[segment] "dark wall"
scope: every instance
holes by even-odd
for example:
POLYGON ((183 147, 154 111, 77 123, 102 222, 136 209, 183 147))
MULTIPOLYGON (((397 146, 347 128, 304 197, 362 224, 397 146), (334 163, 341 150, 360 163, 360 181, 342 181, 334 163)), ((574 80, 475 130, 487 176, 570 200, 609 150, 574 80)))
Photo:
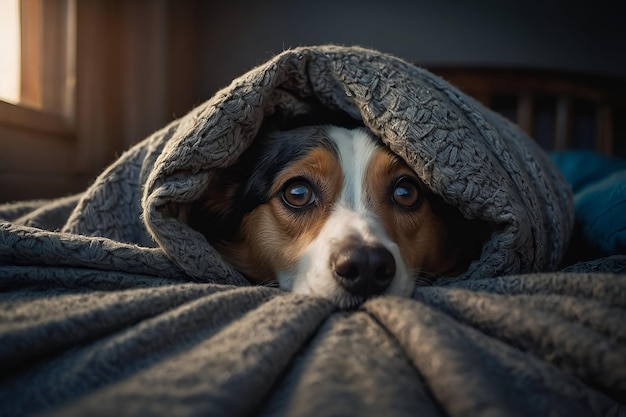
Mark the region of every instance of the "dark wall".
POLYGON ((623 45, 626 30, 617 1, 543 0, 516 1, 506 0, 389 0, 383 1, 361 0, 326 0, 304 1, 273 0, 269 1, 240 1, 200 2, 198 12, 203 31, 204 48, 199 58, 204 72, 202 92, 213 91, 248 69, 286 48, 323 43, 356 44, 393 53, 406 59, 429 64, 489 65, 560 69, 626 76, 626 56, 623 45))

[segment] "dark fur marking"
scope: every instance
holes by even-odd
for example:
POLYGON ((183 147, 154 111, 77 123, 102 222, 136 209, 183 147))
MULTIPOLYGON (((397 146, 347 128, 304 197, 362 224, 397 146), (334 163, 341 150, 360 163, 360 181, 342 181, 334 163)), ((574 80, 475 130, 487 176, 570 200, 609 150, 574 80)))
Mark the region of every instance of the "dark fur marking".
POLYGON ((260 205, 268 202, 271 197, 270 191, 278 174, 291 164, 305 157, 313 148, 321 146, 336 154, 337 151, 333 142, 327 138, 325 126, 310 126, 293 130, 268 132, 263 129, 251 146, 242 155, 237 163, 216 173, 209 189, 221 191, 221 195, 207 195, 207 197, 228 199, 227 209, 219 211, 212 211, 207 208, 204 199, 192 205, 189 224, 210 239, 228 240, 236 233, 244 215, 250 212, 260 205))

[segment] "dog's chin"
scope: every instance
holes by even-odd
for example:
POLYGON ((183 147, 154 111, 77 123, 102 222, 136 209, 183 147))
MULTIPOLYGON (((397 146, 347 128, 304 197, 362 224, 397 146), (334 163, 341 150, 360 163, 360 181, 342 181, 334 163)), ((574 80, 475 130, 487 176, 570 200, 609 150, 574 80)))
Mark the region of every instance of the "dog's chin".
POLYGON ((362 296, 358 296, 352 295, 344 291, 344 294, 339 294, 330 300, 335 305, 342 310, 352 310, 356 309, 368 299, 368 298, 362 296))
POLYGON ((412 280, 407 276, 396 276, 384 293, 367 296, 365 295, 352 294, 339 286, 332 276, 316 276, 282 273, 278 275, 278 283, 282 289, 296 293, 325 298, 330 301, 340 309, 346 310, 355 309, 369 299, 382 296, 390 295, 404 297, 410 297, 413 292, 412 280))

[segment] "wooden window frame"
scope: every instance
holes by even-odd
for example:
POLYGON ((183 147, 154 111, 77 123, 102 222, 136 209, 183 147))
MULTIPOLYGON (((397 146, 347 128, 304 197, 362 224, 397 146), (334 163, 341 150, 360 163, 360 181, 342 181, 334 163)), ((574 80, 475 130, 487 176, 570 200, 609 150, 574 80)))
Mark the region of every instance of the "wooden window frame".
POLYGON ((20 100, 18 105, 0 101, 0 126, 37 131, 67 138, 74 135, 75 105, 75 79, 76 5, 75 0, 20 0, 21 23, 21 65, 20 100))
POLYGON ((77 126, 75 114, 76 44, 76 0, 20 0, 21 58, 20 79, 20 101, 16 104, 0 101, 0 202, 39 197, 44 198, 62 195, 82 187, 84 183, 79 177, 74 164, 77 139, 77 126))
POLYGON ((188 20, 196 14, 174 13, 189 10, 175 2, 92 0, 21 0, 22 16, 28 17, 30 26, 24 28, 22 103, 15 105, 0 101, 0 202, 56 197, 83 191, 101 171, 126 149, 172 119, 172 114, 179 114, 168 107, 168 100, 179 93, 181 81, 192 95, 190 74, 198 75, 192 55, 186 54, 172 66, 168 64, 176 49, 189 50, 189 37, 181 38, 183 44, 169 45, 167 35, 171 29, 184 34, 189 29, 188 20))

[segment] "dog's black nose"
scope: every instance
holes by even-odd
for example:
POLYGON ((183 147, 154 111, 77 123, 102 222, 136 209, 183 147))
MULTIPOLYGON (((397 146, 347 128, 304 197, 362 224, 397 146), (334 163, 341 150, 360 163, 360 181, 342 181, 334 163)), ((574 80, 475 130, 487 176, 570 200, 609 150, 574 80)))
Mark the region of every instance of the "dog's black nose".
POLYGON ((332 269, 336 278, 342 287, 352 294, 366 296, 378 294, 382 293, 390 284, 396 272, 396 266, 394 258, 391 252, 382 246, 358 245, 352 244, 339 249, 333 255, 330 260, 332 269))

